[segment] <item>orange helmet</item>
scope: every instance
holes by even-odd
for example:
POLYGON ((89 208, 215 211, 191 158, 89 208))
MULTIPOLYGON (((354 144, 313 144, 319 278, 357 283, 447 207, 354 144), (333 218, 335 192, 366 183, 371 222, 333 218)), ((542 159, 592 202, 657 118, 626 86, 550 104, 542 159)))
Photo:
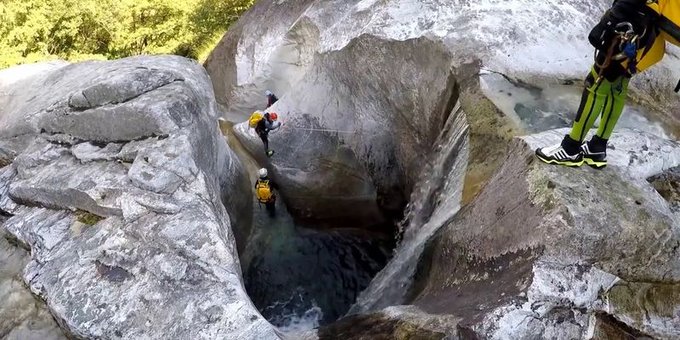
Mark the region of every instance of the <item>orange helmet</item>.
POLYGON ((272 121, 276 121, 278 118, 278 117, 277 113, 273 112, 271 112, 269 113, 269 117, 272 121))

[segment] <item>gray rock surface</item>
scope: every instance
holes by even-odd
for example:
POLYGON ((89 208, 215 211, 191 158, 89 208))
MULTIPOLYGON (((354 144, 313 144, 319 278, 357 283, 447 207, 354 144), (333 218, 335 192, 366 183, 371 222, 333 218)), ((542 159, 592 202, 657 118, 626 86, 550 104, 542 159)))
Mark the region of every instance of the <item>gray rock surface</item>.
POLYGON ((516 140, 504 165, 472 203, 461 210, 431 243, 421 264, 411 294, 411 302, 429 313, 460 316, 459 327, 483 338, 553 338, 557 339, 590 338, 596 333, 609 334, 614 331, 670 339, 680 336, 679 319, 673 311, 678 310, 677 292, 680 287, 680 264, 677 253, 680 242, 680 220, 663 198, 644 179, 680 162, 680 144, 640 132, 623 130, 613 135, 608 167, 601 172, 587 167, 575 169, 546 165, 535 160, 533 150, 538 146, 558 142, 568 130, 562 129, 529 136, 516 140))
POLYGON ((204 70, 194 62, 178 57, 163 56, 130 58, 109 62, 90 62, 68 65, 14 82, 11 87, 20 89, 0 111, 0 137, 12 158, 11 164, 0 169, 0 209, 12 215, 3 225, 4 229, 32 253, 22 277, 32 292, 47 303, 48 308, 67 335, 79 338, 193 338, 261 339, 278 338, 277 332, 252 305, 243 287, 234 233, 243 233, 239 224, 251 206, 250 193, 242 192, 242 183, 247 178, 243 168, 220 134, 217 124, 218 115, 209 80, 204 70))

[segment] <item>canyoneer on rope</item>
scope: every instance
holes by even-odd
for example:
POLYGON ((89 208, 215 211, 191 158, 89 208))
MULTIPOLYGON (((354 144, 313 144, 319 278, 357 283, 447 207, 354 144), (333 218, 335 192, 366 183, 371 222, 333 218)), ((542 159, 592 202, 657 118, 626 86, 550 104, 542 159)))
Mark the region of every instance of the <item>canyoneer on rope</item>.
POLYGON ((258 172, 258 178, 255 183, 255 189, 256 197, 260 206, 264 205, 267 211, 271 217, 275 216, 276 195, 274 194, 273 190, 278 190, 278 186, 274 182, 270 180, 268 176, 268 172, 266 168, 261 168, 258 172))
POLYGON ((264 147, 266 155, 270 158, 274 153, 274 151, 269 149, 269 145, 268 136, 270 131, 277 129, 281 126, 281 123, 277 121, 278 117, 277 113, 273 112, 266 112, 256 111, 249 117, 249 126, 254 129, 263 142, 264 147))
MULTIPOLYGON (((680 0, 659 0, 655 1, 637 0, 616 0, 589 34, 589 42, 596 48, 595 61, 585 80, 585 88, 570 133, 566 135, 560 144, 536 149, 536 157, 545 163, 569 166, 579 166, 585 163, 596 168, 602 168, 607 165, 606 156, 607 143, 623 110, 629 82, 632 76, 645 70, 661 60, 665 54, 665 43, 669 42, 680 46, 680 0), (588 142, 584 142, 588 132, 599 116, 600 121, 597 131, 588 142)), ((680 81, 675 91, 680 89, 680 81)))

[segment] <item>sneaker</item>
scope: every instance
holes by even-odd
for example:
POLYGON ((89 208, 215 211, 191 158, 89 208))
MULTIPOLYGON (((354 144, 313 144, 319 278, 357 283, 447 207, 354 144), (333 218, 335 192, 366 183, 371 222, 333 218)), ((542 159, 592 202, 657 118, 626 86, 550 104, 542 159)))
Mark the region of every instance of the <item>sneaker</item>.
POLYGON ((544 162, 550 164, 554 164, 575 167, 581 166, 584 162, 582 152, 579 152, 573 155, 569 155, 564 149, 560 143, 555 145, 536 149, 535 153, 538 159, 544 162))
POLYGON ((583 159, 586 164, 594 168, 600 169, 605 167, 607 165, 606 154, 606 150, 602 152, 592 152, 589 147, 587 142, 581 145, 581 150, 583 155, 583 159))
POLYGON ((268 157, 271 157, 274 153, 274 151, 272 150, 268 150, 270 151, 266 151, 268 152, 266 153, 268 157))

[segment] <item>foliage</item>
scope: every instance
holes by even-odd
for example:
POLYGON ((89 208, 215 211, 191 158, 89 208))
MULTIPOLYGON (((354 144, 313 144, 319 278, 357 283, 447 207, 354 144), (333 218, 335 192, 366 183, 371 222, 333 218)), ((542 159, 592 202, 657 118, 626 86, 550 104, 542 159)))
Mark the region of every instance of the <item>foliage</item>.
POLYGON ((228 28, 255 0, 184 0, 180 1, 166 0, 0 0, 0 68, 22 63, 59 58, 75 61, 89 59, 111 59, 143 54, 175 54, 197 59, 204 56, 228 28))
POLYGON ((76 219, 79 222, 88 225, 94 225, 100 221, 104 219, 104 217, 88 212, 83 210, 77 209, 75 213, 76 219))

